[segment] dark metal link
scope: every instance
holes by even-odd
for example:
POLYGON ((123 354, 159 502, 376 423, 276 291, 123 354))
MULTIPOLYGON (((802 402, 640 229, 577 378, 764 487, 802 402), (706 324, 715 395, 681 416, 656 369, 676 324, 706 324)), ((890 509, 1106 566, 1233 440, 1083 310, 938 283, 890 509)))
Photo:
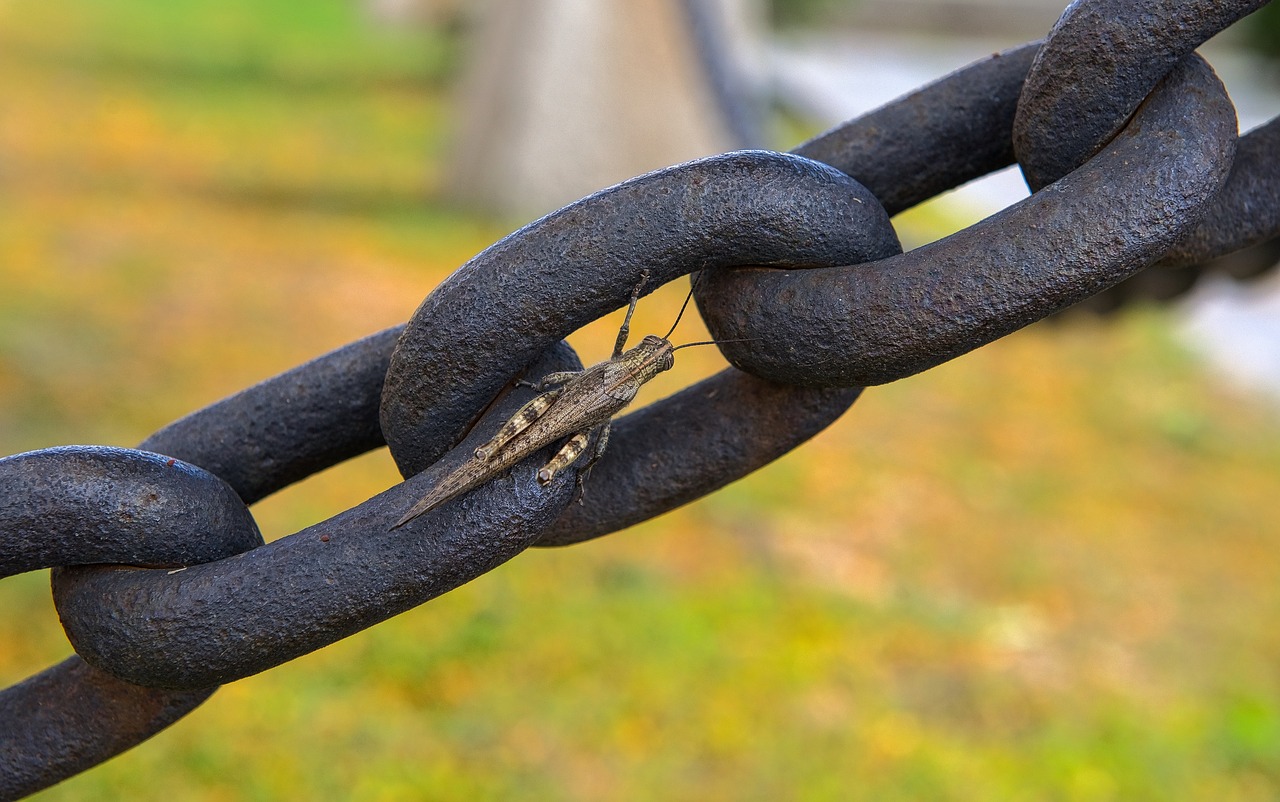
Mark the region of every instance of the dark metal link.
MULTIPOLYGON (((523 389, 500 399, 452 458, 348 511, 233 559, 194 565, 180 572, 119 567, 67 568, 54 573, 54 600, 74 648, 89 663, 131 682, 159 688, 190 689, 228 682, 265 670, 352 634, 446 592, 499 565, 534 542, 573 498, 573 481, 540 488, 534 478, 537 466, 526 461, 506 477, 393 532, 390 526, 458 459, 485 439, 530 396, 523 389)), ((567 346, 558 346, 537 363, 536 368, 547 372, 581 367, 567 346)))
MULTIPOLYGON (((219 558, 249 550, 263 543, 255 523, 233 490, 212 474, 180 461, 147 452, 99 447, 65 447, 27 453, 0 460, 0 485, 6 489, 0 507, 0 577, 51 566, 108 562, 176 566, 219 558)), ((106 674, 73 657, 0 693, 0 799, 16 798, 54 784, 136 745, 187 713, 214 692, 212 687, 179 693, 139 687, 106 674)))
POLYGON ((174 567, 217 559, 262 545, 262 539, 249 512, 231 488, 215 476, 195 466, 158 454, 119 448, 78 446, 51 448, 0 459, 0 484, 6 491, 0 502, 0 529, 5 535, 0 556, 0 577, 53 566, 113 563, 174 567))
MULTIPOLYGON (((624 303, 640 269, 650 270, 652 287, 696 269, 739 263, 836 264, 850 259, 877 258, 900 250, 886 214, 863 187, 842 174, 803 158, 763 152, 742 152, 694 162, 644 176, 603 191, 535 223, 476 257, 428 297, 408 326, 392 362, 384 398, 384 429, 405 473, 426 462, 508 377, 520 371, 528 355, 624 303)), ((560 545, 603 535, 674 508, 745 475, 800 444, 839 416, 856 399, 858 391, 817 391, 779 386, 730 370, 615 422, 605 458, 594 468, 587 505, 572 507, 539 544, 560 545)))
POLYGON ((1241 137, 1228 181, 1204 217, 1188 230, 1157 265, 1161 267, 1179 267, 1205 263, 1236 251, 1280 238, 1280 116, 1241 137))
MULTIPOLYGON (((1140 270, 1167 250, 1221 188, 1231 164, 1235 140, 1235 112, 1218 79, 1200 59, 1183 60, 1122 133, 1086 165, 1033 196, 961 232, 911 252, 875 263, 824 270, 790 272, 753 268, 711 272, 695 294, 710 329, 717 340, 752 339, 751 343, 729 342, 721 348, 733 365, 773 380, 811 386, 862 386, 892 381, 932 367, 1069 306, 1140 270)), ((966 70, 917 95, 946 104, 948 83, 965 80, 966 70)), ((990 139, 1008 139, 1010 131, 990 130, 990 139)), ((838 168, 857 175, 860 166, 837 164, 838 168)), ((860 120, 849 125, 864 129, 870 125, 860 120)), ((945 104, 932 111, 945 117, 945 104)), ((946 128, 929 127, 930 135, 946 128)))
POLYGON ((865 185, 892 216, 955 187, 1015 163, 1011 136, 1020 90, 1041 43, 1031 42, 965 67, 887 105, 837 127, 794 149, 793 153, 836 167, 865 185))
POLYGON ((217 688, 178 692, 139 687, 87 665, 80 657, 74 656, 0 692, 0 800, 15 800, 53 785, 101 763, 141 743, 186 715, 209 697, 217 688))
MULTIPOLYGON (((452 465, 447 459, 418 477, 350 511, 233 561, 194 566, 179 574, 102 568, 60 571, 55 581, 55 598, 73 644, 89 661, 131 681, 177 689, 224 682, 276 665, 420 603, 495 566, 534 541, 568 503, 572 481, 545 490, 536 484, 529 466, 505 480, 420 519, 404 531, 388 532, 389 527, 421 491, 452 465), (286 576, 291 592, 281 595, 270 580, 286 576), (231 625, 252 613, 253 627, 231 625)), ((471 358, 492 378, 494 356, 472 357, 467 349, 492 348, 500 355, 556 346, 574 315, 590 320, 619 302, 606 296, 611 283, 623 299, 637 272, 623 266, 641 252, 657 276, 674 275, 719 259, 776 261, 787 253, 802 261, 894 252, 897 246, 886 217, 867 193, 845 176, 806 160, 774 154, 737 154, 656 174, 605 192, 529 228, 476 258, 432 295, 423 308, 447 311, 440 320, 415 319, 403 335, 387 384, 393 386, 394 366, 416 331, 455 363, 425 360, 411 367, 413 375, 432 378, 431 389, 456 388, 468 378, 454 366, 471 358), (558 280, 536 303, 516 277, 537 276, 542 269, 558 280), (531 309, 559 327, 539 338, 514 316, 531 309), (473 309, 489 310, 491 314, 460 329, 449 315, 473 309), (590 263, 603 289, 567 282, 584 278, 573 262, 590 263), (595 292, 596 309, 584 313, 583 293, 595 292), (867 246, 873 224, 880 223, 879 240, 867 246), (671 214, 682 214, 694 221, 673 225, 671 214), (485 269, 511 275, 495 283, 485 269), (569 253, 553 266, 546 253, 569 253), (652 252, 666 254, 667 265, 653 261, 652 252), (617 249, 601 235, 609 230, 617 239, 617 249), (467 303, 460 308, 451 293, 462 293, 467 303), (726 208, 719 216, 709 212, 718 202, 726 208), (726 242, 737 235, 736 251, 726 242)), ((465 454, 523 399, 514 392, 457 453, 465 454)), ((804 394, 827 401, 819 428, 842 411, 857 393, 804 394)), ((770 449, 754 444, 725 455, 754 467, 770 449)), ((519 366, 494 378, 482 410, 519 366)), ((810 437, 816 424, 805 418, 796 437, 810 437)), ((618 428, 619 443, 635 442, 624 421, 618 428)), ((540 365, 540 372, 564 369, 563 359, 540 365)), ((675 486, 664 495, 688 498, 688 489, 675 486)), ((457 438, 435 435, 436 449, 457 438)))
POLYGON ((1266 4, 1269 0, 1088 0, 1071 4, 1049 33, 1027 77, 1013 129, 1013 145, 1027 182, 1035 191, 1063 177, 1101 150, 1125 126, 1136 110, 1180 60, 1213 35, 1266 4))
POLYGON ((227 398, 164 427, 142 443, 141 448, 174 456, 207 469, 230 484, 249 505, 299 480, 384 444, 377 416, 387 364, 402 327, 395 327, 362 339, 227 398))
MULTIPOLYGON (((384 401, 384 426, 404 471, 411 473, 453 437, 455 432, 537 350, 624 303, 640 269, 650 269, 652 287, 695 269, 741 263, 837 264, 850 259, 875 258, 900 251, 886 214, 865 189, 842 174, 801 158, 762 152, 743 152, 690 163, 635 179, 592 196, 535 223, 476 257, 428 297, 411 321, 393 359, 384 401)), ((782 387, 731 370, 614 423, 609 450, 593 472, 586 505, 572 507, 539 544, 559 545, 599 536, 664 512, 737 479, 800 444, 839 416, 856 399, 857 391, 816 391, 782 387)))
MULTIPOLYGON (((1157 82, 1179 60, 1217 32, 1266 4, 1268 0, 1108 0, 1072 4, 1053 28, 1027 79, 1014 128, 1014 143, 1023 172, 1033 189, 1051 182, 1102 147, 1123 126, 1157 82)), ((1213 262, 1220 257, 1280 236, 1280 136, 1275 120, 1241 138, 1229 181, 1201 220, 1169 253, 1150 268, 1079 304, 1080 310, 1111 312, 1134 300, 1170 300, 1190 290, 1204 274, 1221 271, 1213 262)), ((1273 269, 1274 260, 1259 269, 1273 269)))
POLYGON ((1239 279, 1255 278, 1280 267, 1280 117, 1240 138, 1229 180, 1203 217, 1156 264, 1115 286, 1084 301, 1072 309, 1101 314, 1111 313, 1137 301, 1168 301, 1186 294, 1206 275, 1217 274, 1239 279))
POLYGON ((638 177, 600 192, 536 221, 476 256, 433 291, 412 317, 390 363, 382 405, 383 432, 403 475, 413 475, 439 457, 512 376, 519 374, 539 352, 582 326, 625 304, 642 268, 650 271, 650 289, 695 270, 742 264, 762 264, 796 268, 836 265, 855 258, 876 259, 901 251, 883 208, 865 188, 839 171, 804 158, 762 151, 744 151, 699 160, 638 177))
POLYGON ((847 410, 861 392, 861 388, 804 388, 774 384, 731 367, 656 404, 646 406, 614 423, 607 453, 593 469, 583 505, 572 504, 536 545, 557 547, 616 532, 704 496, 771 462, 817 434, 847 410))

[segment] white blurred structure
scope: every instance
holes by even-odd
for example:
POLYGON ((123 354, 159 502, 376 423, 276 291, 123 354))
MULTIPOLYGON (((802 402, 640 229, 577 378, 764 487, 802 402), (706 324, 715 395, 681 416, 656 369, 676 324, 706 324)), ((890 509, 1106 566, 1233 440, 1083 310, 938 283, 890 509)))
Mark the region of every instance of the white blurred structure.
POLYGON ((756 40, 743 32, 759 28, 756 2, 736 0, 488 0, 472 49, 470 70, 461 87, 461 124, 450 181, 451 195, 484 208, 515 215, 540 214, 631 176, 689 159, 742 147, 745 135, 734 115, 734 97, 749 43, 756 40))
POLYGON ((1240 283, 1217 277, 1198 288, 1184 310, 1182 330, 1186 344, 1199 353, 1210 358, 1217 371, 1237 386, 1263 390, 1280 400, 1280 271, 1255 283, 1240 283))
POLYGON ((457 13, 460 5, 459 0, 364 0, 364 8, 369 17, 382 24, 394 26, 415 25, 433 25, 438 24, 457 13))
POLYGON ((939 33, 962 38, 967 37, 1013 36, 1022 41, 1043 37, 1068 4, 1068 0, 855 0, 841 17, 851 28, 863 31, 880 30, 939 33))

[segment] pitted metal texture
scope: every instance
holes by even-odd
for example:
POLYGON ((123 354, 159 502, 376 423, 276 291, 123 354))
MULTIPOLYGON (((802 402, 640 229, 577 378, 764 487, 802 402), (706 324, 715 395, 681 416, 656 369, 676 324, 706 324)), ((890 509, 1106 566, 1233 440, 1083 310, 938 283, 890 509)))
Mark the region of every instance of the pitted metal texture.
MULTIPOLYGON (((1121 135, 1075 171, 1027 199, 946 239, 883 261, 824 270, 785 271, 754 267, 711 272, 696 293, 701 311, 729 361, 743 370, 781 382, 811 386, 853 386, 885 383, 928 369, 1070 306, 1139 271, 1165 253, 1216 196, 1227 178, 1235 148, 1234 110, 1219 81, 1203 61, 1193 58, 1180 62, 1121 135)), ((923 116, 948 114, 946 81, 928 93, 937 105, 921 104, 923 116)), ((1010 131, 983 131, 991 139, 1008 139, 1010 131)), ((975 176, 957 175, 954 186, 975 176)))
POLYGON ((1090 0, 1073 4, 1047 38, 980 62, 785 153, 746 150, 679 165, 612 186, 529 225, 477 255, 431 293, 406 325, 372 335, 192 414, 154 433, 137 451, 86 446, 53 448, 1 460, 0 577, 50 566, 59 616, 78 655, 0 693, 0 799, 18 798, 93 766, 164 729, 226 683, 270 668, 365 628, 470 581, 533 545, 562 546, 612 533, 710 493, 795 448, 840 416, 867 386, 925 370, 1070 306, 1115 308, 1132 299, 1174 296, 1211 269, 1256 275, 1280 257, 1280 131, 1275 120, 1237 140, 1233 106, 1214 73, 1191 49, 1262 2, 1090 0), (532 394, 516 381, 581 367, 562 337, 625 303, 640 271, 649 271, 655 286, 697 272, 697 303, 717 339, 734 367, 615 422, 606 455, 591 473, 585 504, 572 504, 578 465, 544 488, 533 476, 547 451, 395 531, 391 526, 430 487, 488 438, 532 394), (300 479, 386 443, 407 480, 350 510, 265 545, 246 506, 300 479), (1016 160, 1036 191, 1028 200, 938 242, 902 255, 890 216, 1016 160))

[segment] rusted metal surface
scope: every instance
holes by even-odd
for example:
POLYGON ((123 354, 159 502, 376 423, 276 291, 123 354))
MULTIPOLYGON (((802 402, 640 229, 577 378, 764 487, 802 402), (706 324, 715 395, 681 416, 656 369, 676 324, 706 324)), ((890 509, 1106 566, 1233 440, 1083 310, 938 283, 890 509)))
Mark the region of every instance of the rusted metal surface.
MULTIPOLYGON (((51 566, 102 563, 176 566, 219 559, 251 549, 263 543, 255 522, 230 487, 211 474, 183 462, 147 452, 97 447, 67 447, 22 454, 0 460, 0 485, 6 490, 0 506, 0 577, 51 566)), ((18 798, 69 777, 144 741, 201 703, 214 689, 206 688, 177 693, 134 685, 86 665, 79 657, 73 657, 0 692, 0 799, 18 798)))
MULTIPOLYGON (((543 489, 533 475, 549 455, 545 450, 504 477, 426 515, 400 530, 390 531, 393 524, 454 461, 446 458, 422 474, 334 517, 238 557, 195 565, 179 572, 126 567, 65 568, 54 575, 54 598, 71 643, 87 662, 131 682, 165 689, 194 689, 227 682, 265 670, 340 639, 426 601, 493 569, 537 540, 573 497, 573 479, 543 489)), ((529 397, 528 391, 518 389, 495 404, 453 458, 466 456, 529 397)), ((544 372, 577 368, 579 363, 567 346, 558 346, 534 366, 544 372)))
POLYGON ((1036 58, 1022 92, 1011 140, 1024 174, 1033 191, 1058 180, 1098 152, 1120 132, 1138 108, 1184 57, 1213 35, 1266 4, 1269 0, 1108 0, 1104 2, 1077 2, 1069 6, 1050 32, 1036 58))
POLYGON ((387 365, 402 327, 395 327, 355 342, 245 390, 168 425, 145 440, 139 447, 179 458, 205 468, 229 483, 246 503, 252 503, 306 477, 385 444, 376 418, 387 365))
POLYGON ((173 423, 144 442, 145 451, 94 448, 54 449, 0 460, 0 575, 54 566, 54 600, 79 655, 0 693, 0 798, 16 798, 97 763, 153 734, 199 704, 216 685, 267 669, 376 623, 471 580, 532 545, 563 545, 605 535, 691 501, 788 452, 843 413, 866 385, 896 379, 940 363, 1092 295, 1095 301, 1180 292, 1205 270, 1199 263, 1242 247, 1237 273, 1257 272, 1250 254, 1273 253, 1280 230, 1280 134, 1274 121, 1235 144, 1234 111, 1211 70, 1187 52, 1205 36, 1261 4, 1106 1, 1076 4, 1047 40, 995 56, 784 154, 750 151, 703 159, 624 182, 533 223, 475 257, 429 295, 407 326, 375 334, 173 423), (735 367, 618 421, 582 505, 572 504, 576 466, 546 488, 534 478, 548 451, 393 532, 392 524, 531 395, 512 382, 579 365, 562 337, 624 303, 643 269, 659 284, 700 270, 698 302, 718 338, 750 340, 722 345, 735 367), (265 546, 244 505, 385 441, 408 480, 353 509, 265 546), (888 216, 1011 162, 1016 152, 1039 193, 1006 211, 930 246, 902 255, 888 216), (1157 259, 1165 265, 1096 295, 1157 259))
POLYGON ((215 688, 174 692, 136 686, 89 666, 77 655, 0 692, 0 800, 16 799, 48 787, 114 757, 156 734, 198 706, 214 692, 215 688))
MULTIPOLYGON (((1201 60, 1193 58, 1182 61, 1120 136, 1078 170, 1033 196, 959 233, 906 254, 873 263, 826 270, 784 271, 754 267, 711 272, 695 293, 704 317, 717 340, 749 338, 751 342, 728 342, 720 349, 734 366, 776 381, 808 386, 865 386, 896 380, 944 362, 1095 294, 1146 266, 1170 247, 1220 189, 1230 168, 1235 140, 1234 109, 1219 81, 1201 60)), ((992 131, 990 138, 1008 138, 1009 131, 992 131)), ((944 103, 934 113, 948 114, 944 103)))
POLYGON ((412 475, 436 459, 508 380, 520 373, 539 352, 589 322, 625 305, 641 269, 650 271, 652 288, 694 271, 741 264, 775 265, 791 268, 820 267, 888 256, 901 250, 884 211, 865 188, 837 170, 804 158, 762 151, 744 151, 691 162, 642 176, 595 194, 527 226, 476 256, 433 291, 408 323, 388 369, 381 414, 384 435, 402 473, 412 475))
MULTIPOLYGON (((467 398, 465 366, 509 361, 511 371, 476 397, 482 402, 458 415, 470 433, 448 459, 433 463, 424 473, 361 506, 236 559, 193 567, 179 574, 116 568, 61 571, 55 581, 55 597, 74 646, 93 664, 134 682, 169 688, 192 688, 239 678, 311 651, 434 597, 492 568, 537 540, 559 515, 573 493, 573 476, 544 488, 533 477, 546 453, 489 487, 427 514, 398 531, 388 530, 424 491, 467 455, 529 396, 518 390, 492 406, 489 399, 524 368, 510 352, 565 354, 559 338, 573 329, 572 316, 600 315, 628 296, 636 274, 623 260, 644 252, 655 281, 706 263, 710 251, 767 254, 769 246, 815 261, 825 252, 831 262, 895 252, 898 246, 886 216, 863 189, 838 172, 797 157, 747 152, 714 159, 651 175, 591 197, 566 211, 572 226, 549 218, 522 232, 516 242, 533 253, 568 253, 552 270, 539 270, 540 259, 484 252, 451 278, 406 328, 392 362, 390 389, 399 359, 412 380, 432 380, 412 390, 417 401, 432 391, 430 424, 448 412, 450 395, 467 398), (753 201, 762 211, 733 226, 721 218, 698 214, 707 204, 688 202, 690 193, 729 200, 741 196, 746 183, 766 187, 777 196, 753 201), (766 216, 803 190, 808 203, 821 204, 827 230, 766 216), (637 233, 633 197, 658 198, 644 212, 652 224, 646 249, 626 251, 624 244, 637 233), (512 316, 527 308, 539 314, 546 331, 513 326, 512 316), (568 277, 597 299, 595 309, 559 290, 568 277), (690 214, 696 221, 672 227, 671 214, 690 214), (271 579, 286 576, 290 592, 281 595, 271 579), (461 310, 491 309, 489 316, 457 315, 461 310), (486 410, 485 424, 470 427, 469 420, 486 410), (541 304, 530 306, 523 300, 542 291, 541 304), (532 266, 523 272, 509 271, 512 263, 532 266), (584 233, 580 219, 598 224, 584 233), (664 262, 652 258, 653 252, 670 254, 664 262), (252 617, 253 627, 235 624, 252 617)), ((614 508, 605 525, 651 516, 695 497, 699 488, 723 485, 805 440, 844 411, 857 392, 824 393, 777 387, 737 374, 705 384, 618 422, 612 448, 641 464, 662 466, 687 458, 701 469, 655 473, 633 493, 634 510, 614 508), (681 420, 681 427, 706 432, 675 449, 651 437, 654 420, 681 420), (756 411, 730 427, 710 415, 727 403, 754 403, 756 411), (721 406, 698 410, 689 403, 709 396, 721 406)), ((602 534, 600 517, 593 526, 569 523, 560 542, 602 534)), ((607 456, 590 490, 595 508, 613 470, 607 456)), ((453 441, 457 434, 432 429, 409 436, 412 443, 453 441)), ((563 360, 544 360, 527 372, 529 379, 564 368, 563 360)))
POLYGON ((1227 182, 1205 212, 1155 264, 1118 284, 1079 303, 1072 309, 1108 315, 1139 301, 1170 301, 1189 293, 1204 276, 1217 274, 1239 279, 1255 278, 1280 267, 1280 121, 1279 117, 1241 137, 1227 182))
POLYGON ((1173 247, 1159 262, 1159 266, 1175 267, 1205 263, 1230 253, 1280 238, 1280 118, 1276 118, 1241 137, 1227 183, 1203 218, 1190 227, 1173 247))
MULTIPOLYGON (((1050 33, 1022 91, 1012 140, 1024 174, 1033 189, 1048 184, 1100 149, 1122 127, 1170 67, 1224 27, 1267 4, 1267 0, 1193 0, 1115 0, 1103 3, 1077 3, 1069 7, 1050 33)), ((1188 292, 1204 275, 1224 270, 1217 258, 1280 237, 1280 121, 1275 119, 1241 138, 1227 184, 1199 222, 1151 268, 1089 298, 1079 308, 1108 313, 1137 300, 1170 300, 1188 292)), ((1254 273, 1275 269, 1277 259, 1257 266, 1254 273)))

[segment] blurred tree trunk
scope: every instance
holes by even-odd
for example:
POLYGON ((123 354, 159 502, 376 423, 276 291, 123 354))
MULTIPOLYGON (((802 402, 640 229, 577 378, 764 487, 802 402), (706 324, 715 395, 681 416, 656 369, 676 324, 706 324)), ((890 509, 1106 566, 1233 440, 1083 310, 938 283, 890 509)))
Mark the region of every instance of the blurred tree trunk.
POLYGON ((738 68, 742 35, 732 38, 725 31, 743 28, 755 3, 745 0, 490 0, 484 8, 459 104, 459 133, 448 185, 452 197, 499 213, 524 216, 545 213, 591 192, 637 174, 685 160, 752 144, 751 117, 738 68))

